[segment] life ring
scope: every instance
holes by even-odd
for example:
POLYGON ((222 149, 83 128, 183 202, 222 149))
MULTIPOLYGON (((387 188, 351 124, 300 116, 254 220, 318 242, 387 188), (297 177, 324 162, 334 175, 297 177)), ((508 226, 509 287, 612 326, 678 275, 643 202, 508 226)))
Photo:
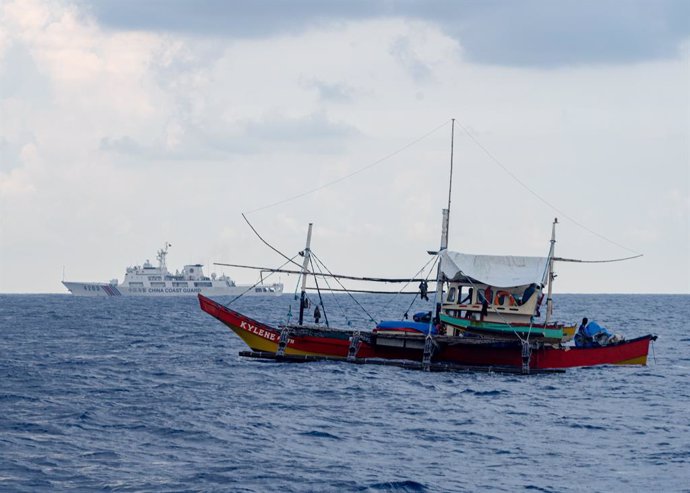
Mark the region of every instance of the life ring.
POLYGON ((497 291, 494 301, 495 306, 496 305, 503 305, 501 298, 506 298, 507 296, 509 306, 515 306, 516 302, 512 294, 507 291, 503 290, 499 290, 501 291, 497 291))

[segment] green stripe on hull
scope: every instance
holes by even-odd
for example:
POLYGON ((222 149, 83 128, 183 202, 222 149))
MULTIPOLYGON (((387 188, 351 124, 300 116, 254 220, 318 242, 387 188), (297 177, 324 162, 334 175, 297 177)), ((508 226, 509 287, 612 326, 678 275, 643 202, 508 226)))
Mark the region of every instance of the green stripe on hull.
POLYGON ((545 338, 552 339, 561 339, 563 336, 563 329, 550 329, 539 327, 533 327, 531 328, 522 326, 518 327, 492 322, 487 322, 465 319, 458 319, 441 313, 440 318, 442 322, 462 328, 505 334, 513 334, 516 332, 522 334, 540 335, 545 338))

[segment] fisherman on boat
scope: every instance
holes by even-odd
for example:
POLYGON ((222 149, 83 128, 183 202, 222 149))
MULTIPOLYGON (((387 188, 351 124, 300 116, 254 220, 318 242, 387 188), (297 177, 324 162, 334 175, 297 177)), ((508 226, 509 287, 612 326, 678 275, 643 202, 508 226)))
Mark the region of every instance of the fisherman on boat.
POLYGON ((422 280, 419 285, 420 295, 420 299, 425 301, 429 301, 428 294, 428 284, 426 280, 422 280))
POLYGON ((575 343, 576 347, 600 347, 619 342, 624 339, 618 334, 613 334, 607 329, 601 326, 595 321, 589 322, 588 318, 584 317, 575 337, 575 343))
POLYGON ((518 304, 521 305, 525 304, 531 297, 535 292, 537 288, 537 286, 535 283, 531 283, 525 290, 518 304))

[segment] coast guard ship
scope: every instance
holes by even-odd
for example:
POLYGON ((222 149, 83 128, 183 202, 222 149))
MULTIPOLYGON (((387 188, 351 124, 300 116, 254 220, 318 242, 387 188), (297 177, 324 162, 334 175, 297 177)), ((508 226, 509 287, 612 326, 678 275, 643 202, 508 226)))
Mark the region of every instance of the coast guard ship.
POLYGON ((202 264, 193 264, 185 265, 182 272, 177 271, 173 274, 168 271, 166 264, 166 258, 170 244, 166 243, 164 247, 157 252, 158 267, 154 267, 148 260, 141 266, 127 267, 123 283, 119 284, 116 278, 107 283, 62 281, 63 285, 74 295, 79 296, 195 296, 200 293, 209 296, 235 296, 246 292, 246 295, 280 295, 283 291, 283 283, 248 285, 236 285, 234 281, 225 275, 217 276, 214 272, 210 277, 204 276, 202 264))

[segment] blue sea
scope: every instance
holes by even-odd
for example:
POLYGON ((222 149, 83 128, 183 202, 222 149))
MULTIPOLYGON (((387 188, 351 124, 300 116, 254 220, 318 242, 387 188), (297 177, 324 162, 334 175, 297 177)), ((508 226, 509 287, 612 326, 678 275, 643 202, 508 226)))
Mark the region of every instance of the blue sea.
MULTIPOLYGON (((557 319, 575 322, 585 316, 630 338, 652 332, 658 335, 648 367, 605 367, 569 370, 565 373, 525 376, 478 373, 427 373, 397 368, 330 362, 296 364, 254 361, 238 357, 245 344, 219 322, 199 310, 196 298, 79 298, 68 295, 2 295, 0 307, 0 491, 172 491, 287 492, 354 491, 377 492, 515 491, 566 492, 690 491, 690 295, 556 295, 557 319)), ((241 298, 232 307, 272 324, 285 321, 290 304, 295 315, 296 303, 291 295, 275 298, 241 298)), ((325 299, 331 325, 369 326, 365 312, 344 295, 325 299)), ((412 297, 358 296, 358 301, 373 318, 400 318, 412 297)), ((417 302, 411 311, 430 307, 417 302)))

